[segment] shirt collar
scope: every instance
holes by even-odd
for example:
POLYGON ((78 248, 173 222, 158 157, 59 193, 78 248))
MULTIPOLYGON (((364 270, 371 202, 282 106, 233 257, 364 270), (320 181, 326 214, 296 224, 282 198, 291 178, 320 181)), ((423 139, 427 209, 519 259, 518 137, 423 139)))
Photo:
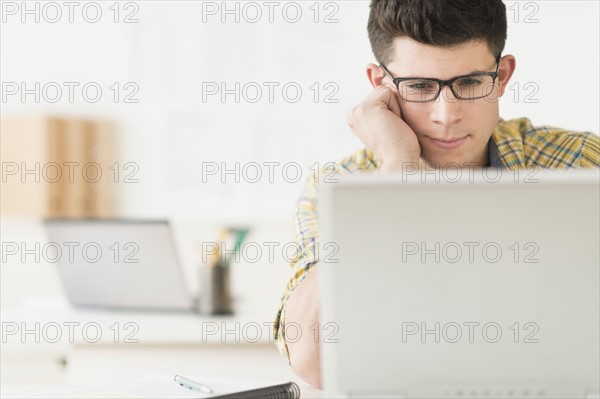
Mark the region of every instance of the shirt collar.
MULTIPOLYGON (((527 132, 532 129, 531 122, 526 118, 522 118, 506 121, 500 118, 499 121, 492 134, 491 140, 495 145, 499 160, 503 168, 514 169, 523 168, 527 166, 524 148, 524 138, 527 132)), ((490 164, 492 159, 490 152, 490 164)), ((490 144, 490 151, 493 149, 490 144)))
POLYGON ((505 167, 501 160, 497 145, 496 145, 495 141, 491 138, 490 137, 489 144, 489 163, 488 167, 497 168, 505 168, 505 167))

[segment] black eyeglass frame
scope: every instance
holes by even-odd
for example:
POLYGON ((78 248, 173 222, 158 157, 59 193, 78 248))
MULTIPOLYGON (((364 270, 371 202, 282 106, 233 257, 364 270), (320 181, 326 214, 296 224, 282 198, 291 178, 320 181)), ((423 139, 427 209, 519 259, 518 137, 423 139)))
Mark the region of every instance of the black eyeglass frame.
POLYGON ((464 98, 458 95, 454 90, 453 83, 457 80, 469 77, 485 75, 492 77, 493 81, 492 83, 494 86, 495 81, 498 76, 499 64, 501 58, 501 54, 499 54, 496 59, 497 68, 495 72, 485 72, 463 75, 454 77, 448 80, 442 80, 434 78, 424 77, 394 77, 385 66, 381 62, 379 65, 391 78, 397 89, 398 93, 403 100, 409 102, 422 103, 436 101, 444 87, 445 86, 449 86, 452 92, 457 99, 466 100, 473 100, 488 97, 491 93, 486 95, 472 98, 464 98), (406 81, 409 80, 426 80, 438 82, 438 91, 435 97, 430 100, 422 101, 408 100, 402 97, 400 93, 399 85, 402 81, 406 81))

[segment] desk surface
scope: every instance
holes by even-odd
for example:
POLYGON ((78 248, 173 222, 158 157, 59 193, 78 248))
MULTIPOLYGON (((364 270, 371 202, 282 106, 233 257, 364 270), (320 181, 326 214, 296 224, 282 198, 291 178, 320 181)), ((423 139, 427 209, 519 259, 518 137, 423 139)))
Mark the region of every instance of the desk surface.
POLYGON ((272 328, 276 309, 267 309, 263 311, 241 309, 232 316, 208 316, 190 312, 167 312, 119 311, 73 308, 67 303, 58 301, 49 303, 34 302, 20 309, 3 311, 2 319, 4 323, 10 323, 16 332, 7 335, 7 348, 16 345, 22 347, 30 341, 35 341, 35 334, 29 334, 22 339, 24 330, 38 330, 40 340, 54 341, 56 336, 60 334, 60 339, 52 343, 55 347, 64 344, 84 345, 92 343, 96 345, 108 345, 134 343, 141 345, 153 345, 168 344, 172 345, 225 344, 234 344, 273 345, 272 328))
POLYGON ((303 383, 293 373, 276 349, 271 336, 271 312, 246 312, 242 309, 236 315, 215 317, 186 313, 117 312, 102 310, 80 310, 59 302, 35 301, 20 309, 13 309, 2 312, 2 323, 13 323, 20 330, 6 337, 6 344, 2 345, 3 368, 7 368, 4 360, 14 361, 17 368, 22 367, 22 362, 52 362, 59 358, 66 360, 65 378, 56 382, 47 380, 32 383, 41 385, 15 385, 25 383, 25 379, 13 379, 10 385, 1 386, 1 397, 15 397, 53 390, 73 384, 91 385, 118 380, 123 375, 154 373, 159 370, 178 370, 183 374, 212 375, 235 380, 244 379, 257 382, 269 377, 278 381, 295 381, 301 388, 303 398, 341 397, 345 395, 317 390, 303 383), (86 335, 82 334, 84 326, 90 323, 99 326, 102 336, 95 342, 89 342, 96 329, 90 328, 86 335), (137 329, 132 338, 138 341, 134 346, 124 342, 128 333, 134 331, 126 327, 126 323, 135 323, 137 329), (33 333, 22 336, 22 329, 35 330, 35 323, 39 323, 39 343, 33 333), (45 339, 56 337, 56 326, 63 331, 59 342, 49 342, 45 339), (73 340, 69 340, 68 327, 78 323, 73 330, 73 340), (115 342, 115 328, 119 331, 119 339, 115 342))

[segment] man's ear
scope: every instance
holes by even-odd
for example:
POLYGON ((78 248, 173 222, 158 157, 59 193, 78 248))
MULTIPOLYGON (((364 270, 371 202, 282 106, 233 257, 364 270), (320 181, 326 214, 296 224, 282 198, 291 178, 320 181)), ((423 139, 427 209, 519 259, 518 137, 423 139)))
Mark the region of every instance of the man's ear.
POLYGON ((367 66, 366 73, 367 71, 367 76, 373 88, 376 88, 382 85, 382 80, 385 75, 384 76, 384 71, 377 65, 371 63, 367 66))
POLYGON ((509 81, 514 72, 516 68, 516 58, 512 55, 506 55, 501 58, 499 68, 498 74, 499 74, 498 80, 499 90, 499 96, 503 95, 505 91, 509 81))

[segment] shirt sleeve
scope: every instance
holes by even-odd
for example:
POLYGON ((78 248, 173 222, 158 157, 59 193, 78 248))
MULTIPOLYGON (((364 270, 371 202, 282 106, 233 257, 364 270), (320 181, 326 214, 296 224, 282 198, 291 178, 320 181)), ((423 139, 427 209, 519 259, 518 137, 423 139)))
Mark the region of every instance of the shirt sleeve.
POLYGON ((527 132, 524 138, 525 155, 527 159, 527 163, 528 167, 538 167, 546 169, 581 168, 593 168, 599 166, 599 137, 590 132, 580 132, 547 126, 543 126, 531 130, 527 132))
POLYGON ((600 166, 600 138, 594 134, 590 133, 586 135, 586 136, 583 142, 581 150, 580 167, 585 168, 592 168, 600 166))
POLYGON ((337 162, 331 162, 323 165, 316 174, 311 174, 306 181, 303 189, 297 201, 294 219, 297 252, 295 257, 290 264, 292 274, 282 294, 280 305, 275 318, 273 329, 273 336, 277 347, 284 357, 290 362, 288 349, 285 337, 285 324, 286 306, 289 298, 294 289, 308 276, 318 262, 318 211, 317 207, 318 197, 318 182, 328 182, 335 183, 337 174, 350 174, 360 172, 372 172, 380 168, 380 162, 370 150, 363 149, 337 162))
POLYGON ((292 270, 292 274, 285 288, 281 298, 281 302, 274 323, 274 336, 275 342, 279 350, 289 363, 289 356, 285 336, 285 313, 287 302, 291 293, 295 288, 310 272, 318 261, 318 254, 315 250, 317 240, 318 232, 317 191, 317 183, 315 180, 315 176, 311 175, 306 182, 302 192, 299 196, 294 217, 295 233, 296 255, 290 264, 292 270))

